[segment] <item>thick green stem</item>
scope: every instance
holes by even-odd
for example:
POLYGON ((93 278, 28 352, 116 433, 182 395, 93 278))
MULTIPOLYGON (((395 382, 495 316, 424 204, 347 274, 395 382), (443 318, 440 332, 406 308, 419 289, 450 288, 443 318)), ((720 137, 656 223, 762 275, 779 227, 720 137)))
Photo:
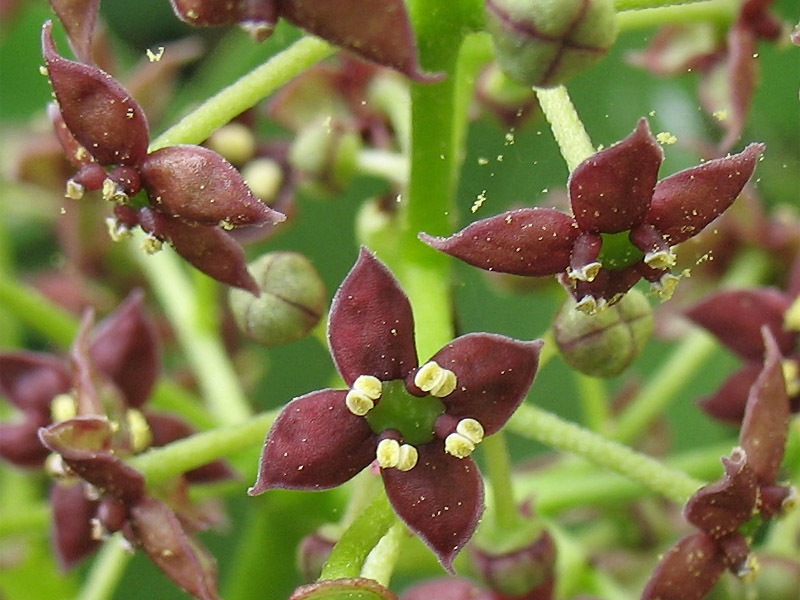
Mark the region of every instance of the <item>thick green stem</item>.
POLYGON ((375 580, 382 585, 388 587, 399 556, 403 539, 407 533, 404 523, 397 521, 389 530, 368 555, 361 572, 362 577, 375 580))
POLYGON ((208 138, 212 132, 252 106, 320 60, 334 53, 336 49, 318 38, 306 37, 298 41, 205 102, 175 125, 163 133, 151 142, 150 151, 178 144, 197 144, 208 138))
POLYGON ((594 463, 621 474, 682 505, 704 483, 680 471, 667 466, 647 456, 562 419, 555 415, 526 403, 520 407, 509 422, 509 428, 522 436, 534 439, 551 447, 576 454, 594 463))
POLYGON ((348 528, 334 547, 322 571, 320 580, 359 577, 363 566, 369 554, 396 521, 396 517, 385 493, 381 487, 373 500, 348 528))
POLYGON ((144 474, 149 484, 154 485, 180 474, 213 461, 260 445, 277 416, 278 411, 274 410, 254 417, 243 423, 222 427, 218 429, 199 433, 172 443, 166 446, 151 449, 144 453, 130 459, 129 463, 144 474))
POLYGON ((653 8, 644 8, 640 10, 627 10, 618 14, 617 21, 620 31, 644 29, 650 29, 664 25, 677 24, 690 24, 706 22, 726 25, 732 22, 738 12, 740 5, 737 0, 710 0, 677 6, 661 6, 653 8))
POLYGON ((494 519, 493 525, 499 530, 512 531, 518 528, 521 521, 514 496, 514 492, 511 471, 511 461, 504 433, 500 431, 482 440, 482 444, 485 454, 493 501, 492 508, 494 519))
POLYGON ((584 423, 586 427, 596 432, 603 432, 608 422, 610 414, 609 408, 610 402, 604 380, 600 378, 585 375, 577 371, 574 371, 579 393, 584 423))
POLYGON ((9 277, 0 277, 0 305, 17 318, 48 339, 63 347, 68 347, 72 342, 77 332, 78 322, 72 315, 43 296, 37 291, 9 277))
POLYGON ((535 88, 540 105, 550 125, 557 143, 570 172, 586 159, 594 154, 595 150, 579 116, 578 115, 564 86, 559 86, 555 88, 535 88))
POLYGON ((125 569, 133 555, 128 549, 121 534, 116 534, 106 542, 99 552, 91 568, 86 581, 76 600, 109 600, 113 598, 115 590, 123 574, 125 569))
POLYGON ((614 0, 614 6, 617 11, 636 10, 643 9, 692 4, 707 1, 705 0, 614 0))
POLYGON ((196 377, 203 397, 218 423, 229 424, 243 421, 251 415, 251 410, 240 384, 239 379, 221 342, 215 323, 209 322, 196 295, 196 291, 175 253, 170 248, 149 256, 134 244, 132 252, 149 281, 176 332, 178 339, 196 377))

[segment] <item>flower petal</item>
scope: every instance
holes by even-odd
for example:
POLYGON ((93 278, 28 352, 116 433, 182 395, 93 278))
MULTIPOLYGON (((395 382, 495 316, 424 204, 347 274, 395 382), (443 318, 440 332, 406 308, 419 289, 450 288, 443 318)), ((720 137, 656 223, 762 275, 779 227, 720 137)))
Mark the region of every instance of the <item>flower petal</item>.
POLYGON ((253 194, 237 169, 216 152, 197 145, 179 145, 163 148, 150 154, 143 160, 140 169, 143 185, 147 190, 153 207, 170 216, 207 225, 215 225, 223 223, 227 226, 258 225, 281 222, 286 219, 284 215, 270 208, 253 194))
POLYGON ((711 417, 731 425, 740 426, 744 417, 749 392, 763 367, 757 363, 751 363, 746 365, 729 377, 716 392, 698 402, 699 407, 711 417))
POLYGON ((580 233, 571 217, 555 209, 541 208, 526 208, 508 212, 475 222, 448 238, 436 237, 421 233, 418 237, 428 245, 478 268, 526 276, 542 276, 553 275, 565 270, 569 265, 573 243, 580 233))
POLYGON ((704 486, 691 497, 684 508, 684 515, 687 520, 716 540, 723 538, 736 531, 751 518, 757 501, 758 491, 754 474, 749 464, 749 457, 743 449, 736 447, 729 458, 723 457, 722 461, 725 469, 725 474, 722 479, 704 486))
POLYGON ((706 597, 718 580, 725 568, 725 559, 715 541, 704 532, 696 532, 681 539, 664 554, 647 584, 640 600, 701 600, 706 597))
POLYGON ((484 508, 483 495, 483 481, 476 464, 470 457, 460 459, 444 452, 443 442, 438 439, 418 447, 419 458, 417 463, 411 470, 404 472, 394 468, 381 469, 387 495, 399 517, 431 548, 447 571, 453 572, 453 560, 473 535, 484 508))
POLYGON ((765 327, 763 331, 766 351, 763 368, 750 391, 739 440, 746 453, 748 462, 760 484, 771 484, 775 482, 784 454, 790 419, 790 406, 781 364, 781 353, 769 330, 765 327))
POLYGON ((535 377, 542 340, 525 342, 499 335, 486 333, 475 333, 462 336, 445 346, 430 359, 442 367, 456 373, 457 383, 455 390, 441 399, 446 407, 446 414, 459 419, 472 418, 480 422, 486 435, 491 435, 500 429, 523 401, 535 377))
POLYGON ((218 227, 187 222, 171 217, 148 208, 144 208, 139 211, 139 222, 143 229, 157 238, 168 241, 178 254, 198 269, 214 279, 223 283, 249 291, 257 296, 260 292, 258 285, 248 271, 244 250, 232 236, 218 227))
POLYGON ((0 394, 21 410, 49 416, 51 400, 57 395, 68 392, 72 384, 70 371, 64 361, 58 357, 47 353, 22 352, 0 353, 0 394))
POLYGON ((635 131, 622 141, 586 159, 571 173, 568 184, 570 199, 576 222, 585 231, 597 233, 616 233, 629 230, 643 221, 649 209, 660 166, 663 160, 663 152, 650 132, 646 119, 641 119, 635 131))
POLYGON ((52 539, 54 549, 61 568, 66 571, 77 565, 81 560, 96 550, 100 542, 92 537, 91 519, 96 516, 98 502, 87 499, 83 483, 69 485, 55 484, 50 492, 50 502, 52 509, 53 530, 52 539))
POLYGON ((186 533, 180 521, 173 511, 164 503, 153 498, 145 497, 130 508, 130 521, 133 531, 139 542, 152 561, 171 579, 184 590, 202 600, 218 600, 216 561, 206 548, 186 533))
POLYGON ((50 0, 50 4, 67 32, 70 45, 77 58, 83 63, 92 64, 93 62, 91 54, 92 36, 96 24, 100 0, 50 0))
POLYGON ((95 67, 70 61, 60 56, 55 47, 52 36, 52 24, 49 20, 43 27, 42 41, 48 74, 65 123, 74 137, 99 162, 104 165, 120 164, 137 165, 146 155, 149 136, 146 118, 140 107, 125 89, 110 75, 95 67))
POLYGON ((331 303, 328 330, 328 338, 333 359, 346 384, 350 386, 360 375, 372 375, 383 381, 402 379, 418 366, 414 335, 414 324, 411 306, 405 294, 394 277, 385 266, 366 249, 362 247, 357 261, 337 291, 331 303))
POLYGON ((19 423, 0 423, 0 458, 18 467, 25 468, 41 468, 51 452, 41 444, 38 437, 38 431, 40 427, 48 425, 50 419, 43 419, 32 416, 19 423))
POLYGON ((290 22, 334 44, 351 51, 363 58, 398 70, 412 79, 421 82, 437 82, 441 77, 424 74, 419 63, 416 41, 404 0, 285 0, 280 3, 279 13, 290 22))
POLYGON ((697 234, 732 204, 752 175, 758 158, 765 148, 764 144, 751 144, 741 153, 723 158, 709 161, 698 166, 684 170, 660 181, 656 186, 650 210, 645 220, 657 228, 670 244, 675 245, 697 234))
POLYGON ((160 341, 154 325, 143 312, 143 292, 135 289, 117 309, 95 327, 90 352, 94 364, 114 382, 125 396, 128 407, 138 408, 148 399, 160 372, 161 364, 160 341))
POLYGON ((783 326, 784 314, 791 304, 791 299, 777 290, 766 288, 748 290, 726 291, 715 294, 694 306, 686 313, 689 319, 712 333, 727 347, 745 360, 762 362, 764 354, 764 346, 761 331, 762 327, 767 327, 774 338, 782 355, 787 355, 793 352, 796 346, 798 337, 796 333, 786 331, 783 326))
POLYGON ((252 496, 273 488, 306 490, 318 490, 331 488, 344 483, 366 467, 376 457, 377 437, 371 430, 366 420, 356 416, 348 410, 345 400, 347 391, 326 389, 310 393, 295 399, 285 407, 270 430, 263 448, 257 482, 247 492, 252 496))

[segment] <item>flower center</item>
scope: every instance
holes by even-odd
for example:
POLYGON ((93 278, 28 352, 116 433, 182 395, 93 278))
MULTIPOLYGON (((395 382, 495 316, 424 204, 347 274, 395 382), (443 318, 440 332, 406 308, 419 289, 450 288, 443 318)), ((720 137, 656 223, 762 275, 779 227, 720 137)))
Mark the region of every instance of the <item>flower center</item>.
POLYGON ((642 251, 631 243, 628 231, 611 234, 601 233, 602 241, 602 245, 598 260, 607 270, 618 270, 632 265, 642 259, 645 255, 642 251))
POLYGON ((407 391, 404 380, 393 380, 382 383, 380 401, 364 416, 373 432, 379 434, 387 430, 395 430, 400 433, 405 443, 418 445, 428 443, 434 439, 434 426, 437 418, 445 412, 445 407, 441 400, 433 396, 415 397, 407 391))

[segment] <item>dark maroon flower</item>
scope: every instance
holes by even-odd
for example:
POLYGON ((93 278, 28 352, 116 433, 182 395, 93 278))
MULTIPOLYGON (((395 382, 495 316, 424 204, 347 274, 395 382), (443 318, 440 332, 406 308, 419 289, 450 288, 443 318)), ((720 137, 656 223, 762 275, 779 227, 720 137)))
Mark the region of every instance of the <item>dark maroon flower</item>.
POLYGON ((741 154, 710 161, 657 181, 658 171, 663 159, 663 152, 650 131, 646 120, 642 119, 634 132, 624 140, 586 159, 571 173, 568 184, 573 216, 549 208, 526 208, 508 212, 476 222, 449 238, 439 238, 422 233, 419 238, 433 247, 473 265, 487 270, 530 276, 543 276, 562 273, 561 280, 578 302, 579 307, 591 312, 617 299, 642 278, 648 279, 663 294, 670 295, 678 278, 669 271, 676 261, 671 247, 696 235, 731 205, 753 173, 757 159, 765 146, 751 143, 741 154))
POLYGON ((248 493, 258 494, 272 488, 319 490, 341 485, 377 458, 390 502, 404 522, 429 545, 449 571, 454 558, 474 532, 483 509, 483 484, 476 464, 469 455, 484 436, 497 432, 521 403, 535 376, 541 341, 523 342, 497 335, 482 333, 463 335, 444 347, 425 364, 418 367, 410 302, 390 272, 364 248, 356 264, 342 284, 332 302, 328 334, 333 359, 349 390, 323 389, 295 399, 284 408, 265 441, 258 479, 248 493))
POLYGON ((775 0, 747 0, 742 3, 738 17, 725 37, 717 36, 712 24, 695 24, 686 26, 672 25, 661 30, 647 49, 630 57, 632 62, 660 75, 676 75, 688 72, 697 72, 701 73, 699 93, 703 107, 723 124, 725 134, 719 145, 720 152, 727 152, 741 135, 747 116, 758 76, 758 55, 757 42, 761 40, 776 41, 782 32, 782 23, 768 11, 775 0))
POLYGON ((787 380, 792 409, 796 412, 800 407, 800 385, 798 381, 800 366, 800 354, 798 350, 798 333, 787 328, 784 323, 785 316, 793 301, 793 294, 769 288, 751 290, 723 291, 708 297, 687 312, 687 317, 714 335, 729 349, 746 362, 741 368, 728 378, 716 392, 700 402, 700 406, 710 415, 725 422, 738 425, 744 417, 749 391, 761 371, 765 351, 761 333, 762 328, 768 328, 776 342, 789 376, 787 380))
MULTIPOLYGON (((79 199, 85 190, 102 190, 105 199, 118 203, 116 235, 138 224, 158 242, 167 241, 189 262, 212 277, 230 285, 247 289, 258 295, 257 286, 247 271, 243 250, 226 231, 235 227, 276 223, 285 219, 284 215, 270 208, 253 195, 238 171, 220 155, 206 148, 190 145, 171 146, 148 154, 149 131, 146 118, 141 108, 126 90, 111 76, 95 66, 69 61, 58 54, 52 39, 52 23, 44 25, 42 40, 47 70, 58 104, 55 120, 57 134, 71 161, 80 170, 67 184, 67 196, 79 199), (149 200, 139 203, 133 198, 144 188, 149 200)), ((159 245, 154 243, 149 248, 155 250, 159 245)))
POLYGON ((752 572, 749 542, 740 529, 757 515, 765 521, 780 513, 786 501, 796 495, 796 490, 776 482, 787 439, 789 423, 789 403, 782 372, 779 347, 766 325, 762 330, 765 357, 763 367, 750 390, 744 423, 739 436, 740 447, 735 448, 729 457, 721 459, 726 472, 721 479, 703 487, 690 498, 684 509, 684 517, 699 530, 678 541, 662 558, 650 579, 642 596, 642 600, 702 600, 726 569, 740 576, 752 572))
POLYGON ((415 80, 423 82, 437 81, 439 77, 425 74, 419 64, 416 42, 404 1, 402 0, 176 0, 170 0, 179 18, 193 25, 207 26, 212 25, 239 24, 259 41, 268 38, 280 17, 313 34, 354 53, 363 58, 395 69, 415 80))

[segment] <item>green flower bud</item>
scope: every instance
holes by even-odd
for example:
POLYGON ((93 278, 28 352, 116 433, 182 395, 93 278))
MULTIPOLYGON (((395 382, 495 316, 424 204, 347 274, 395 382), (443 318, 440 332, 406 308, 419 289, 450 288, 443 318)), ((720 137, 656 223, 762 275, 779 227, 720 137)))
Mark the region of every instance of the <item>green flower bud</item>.
POLYGON ((256 149, 256 141, 254 136, 250 129, 241 123, 235 122, 223 126, 215 131, 207 141, 206 146, 220 154, 231 163, 238 166, 243 164, 249 160, 254 156, 256 149))
POLYGON ((289 157, 290 164, 305 177, 310 184, 311 190, 324 195, 339 191, 348 185, 356 172, 358 156, 362 143, 358 133, 329 118, 324 120, 315 121, 299 132, 290 150, 289 157))
POLYGON ((238 327, 246 334, 259 343, 268 347, 286 344, 304 337, 317 325, 325 309, 326 295, 325 287, 317 271, 309 260, 301 254, 290 252, 274 252, 262 256, 247 267, 261 290, 259 298, 241 289, 231 289, 229 297, 231 309, 238 327))
POLYGON ((544 87, 554 87, 564 82, 575 74, 592 66, 602 58, 615 41, 617 33, 616 14, 612 0, 488 0, 486 4, 487 16, 487 27, 493 38, 498 61, 502 69, 513 79, 523 84, 544 87))
POLYGON ((553 327, 556 342, 565 361, 576 370, 588 375, 600 377, 613 377, 625 370, 639 355, 652 334, 653 328, 652 308, 646 297, 638 290, 631 290, 616 303, 594 314, 588 314, 577 309, 574 299, 569 298, 556 316, 553 327))

